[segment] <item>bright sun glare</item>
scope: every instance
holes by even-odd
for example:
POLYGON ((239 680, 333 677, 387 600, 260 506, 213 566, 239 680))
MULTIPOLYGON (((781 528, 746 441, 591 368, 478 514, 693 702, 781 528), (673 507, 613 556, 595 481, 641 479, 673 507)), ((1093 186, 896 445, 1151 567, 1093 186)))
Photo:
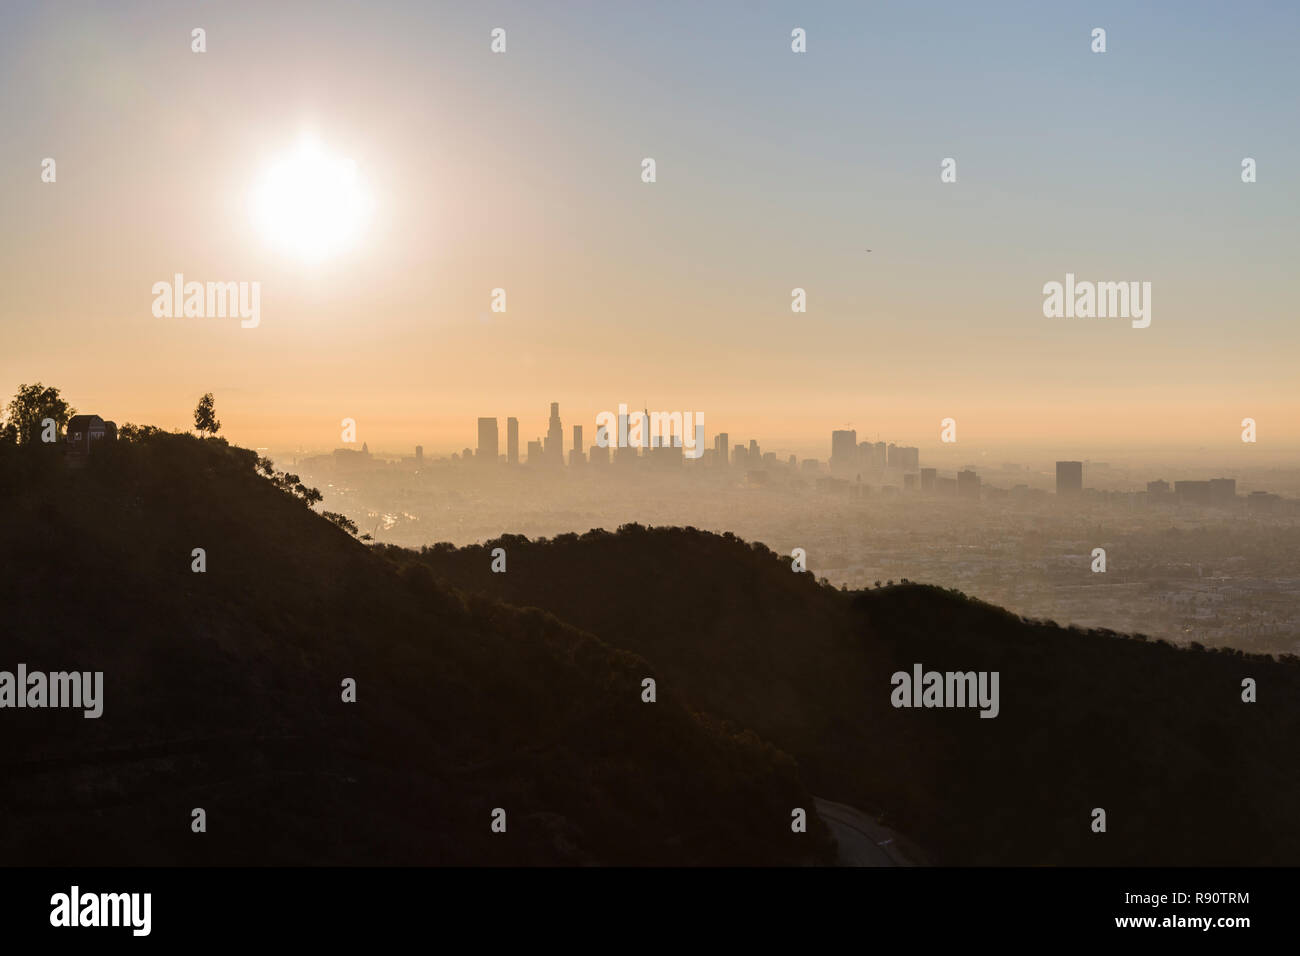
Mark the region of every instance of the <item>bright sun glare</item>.
POLYGON ((328 155, 315 140, 304 140, 295 151, 271 165, 254 191, 252 206, 255 223, 265 238, 281 250, 307 261, 319 261, 340 252, 355 240, 362 228, 366 205, 366 199, 353 161, 328 155))

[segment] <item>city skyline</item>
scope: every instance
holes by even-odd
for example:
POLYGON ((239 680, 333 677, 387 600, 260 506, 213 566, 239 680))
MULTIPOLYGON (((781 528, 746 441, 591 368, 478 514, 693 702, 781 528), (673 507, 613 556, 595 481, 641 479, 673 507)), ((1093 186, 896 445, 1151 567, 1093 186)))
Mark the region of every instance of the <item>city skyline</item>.
MULTIPOLYGON (((832 429, 826 458, 790 456, 764 449, 758 438, 732 444, 729 432, 696 436, 701 448, 697 468, 713 471, 721 467, 745 473, 763 473, 767 468, 816 480, 817 491, 834 494, 855 488, 867 493, 873 488, 978 500, 987 495, 1031 488, 1027 481, 1004 488, 1006 481, 1031 475, 1031 466, 1017 463, 921 466, 920 448, 883 440, 858 442, 854 429, 832 429)), ((633 441, 621 446, 612 434, 607 445, 599 444, 604 427, 596 427, 597 440, 585 445, 583 424, 571 425, 572 442, 565 447, 559 403, 551 402, 548 435, 527 442, 528 455, 518 454, 518 418, 507 418, 509 439, 506 451, 500 451, 498 418, 481 416, 477 419, 478 443, 428 460, 482 464, 553 468, 628 464, 634 462, 681 465, 696 460, 685 454, 680 438, 668 442, 655 435, 645 444, 637 444, 637 434, 652 434, 649 409, 619 416, 619 431, 627 430, 633 441)), ((1187 478, 1176 475, 1172 483, 1163 477, 1139 480, 1146 490, 1134 489, 1123 493, 1143 495, 1145 501, 1222 506, 1240 499, 1258 508, 1288 497, 1258 487, 1238 496, 1235 477, 1187 478)), ((1084 460, 1054 460, 1054 496, 1075 499, 1090 493, 1113 493, 1087 483, 1090 465, 1109 473, 1111 462, 1084 460)), ((343 448, 294 460, 295 465, 359 454, 356 449, 343 448)), ((414 458, 401 455, 395 460, 421 468, 425 463, 423 445, 416 445, 414 458)), ((369 460, 395 462, 384 454, 373 455, 364 441, 359 453, 369 460)))

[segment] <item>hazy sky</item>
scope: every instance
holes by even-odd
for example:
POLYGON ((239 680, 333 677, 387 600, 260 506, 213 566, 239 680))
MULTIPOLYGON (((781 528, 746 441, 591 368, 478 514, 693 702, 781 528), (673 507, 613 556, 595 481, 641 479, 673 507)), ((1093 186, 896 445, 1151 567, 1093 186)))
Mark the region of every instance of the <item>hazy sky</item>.
POLYGON ((333 447, 346 416, 372 448, 450 450, 474 444, 477 415, 519 416, 523 441, 544 434, 549 401, 560 401, 566 429, 621 403, 704 412, 706 429, 826 457, 832 427, 931 448, 943 417, 955 417, 962 446, 1074 449, 1080 458, 1119 448, 1195 447, 1232 457, 1300 450, 1296 362, 1300 341, 1293 301, 1300 171, 1298 9, 1294 3, 635 3, 49 2, 8 0, 0 8, 0 395, 35 380, 60 386, 78 409, 125 421, 184 427, 199 395, 212 390, 230 440, 247 445, 333 447), (306 132, 355 167, 374 209, 350 249, 313 265, 268 245, 249 213, 254 184, 306 132), (1126 319, 1045 319, 1042 286, 1070 272, 1082 279, 1151 282, 1152 325, 1135 330, 1126 319), (152 285, 180 272, 189 280, 260 282, 261 325, 247 330, 234 318, 154 318, 152 285), (1239 421, 1258 420, 1260 446, 1242 450, 1239 421), (1258 161, 1258 183, 1241 183, 1242 157, 1258 161), (808 313, 791 313, 792 288, 807 289, 808 313), (507 53, 490 53, 492 28, 507 30, 507 53), (1092 28, 1107 29, 1107 53, 1090 52, 1092 28), (806 29, 808 53, 790 52, 792 28, 806 29), (944 157, 957 159, 957 183, 939 182, 944 157), (507 313, 488 311, 495 287, 507 289, 507 313), (191 53, 192 28, 206 29, 207 53, 191 53), (657 160, 657 183, 641 182, 642 158, 657 160), (57 160, 57 183, 41 182, 43 158, 57 160))

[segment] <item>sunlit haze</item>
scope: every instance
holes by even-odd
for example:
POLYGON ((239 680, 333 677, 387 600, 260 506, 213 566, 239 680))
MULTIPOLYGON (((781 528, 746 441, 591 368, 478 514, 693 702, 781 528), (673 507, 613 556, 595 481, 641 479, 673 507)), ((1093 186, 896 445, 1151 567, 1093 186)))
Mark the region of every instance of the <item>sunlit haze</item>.
POLYGON ((831 429, 846 426, 940 454, 939 421, 957 418, 963 456, 1159 454, 1275 460, 1300 449, 1293 294, 1300 145, 1294 114, 1296 7, 1259 6, 1225 33, 1210 8, 1091 4, 1087 15, 1123 38, 1102 58, 1064 45, 1061 12, 1029 3, 994 17, 972 4, 817 4, 798 11, 814 43, 805 57, 789 54, 790 9, 771 3, 658 3, 635 14, 622 5, 394 3, 50 4, 19 0, 0 12, 5 291, 0 301, 0 391, 34 379, 62 384, 77 407, 183 428, 197 389, 217 394, 229 439, 251 446, 332 448, 349 416, 372 449, 454 451, 473 443, 477 416, 519 416, 526 436, 542 433, 551 400, 576 424, 619 404, 703 411, 706 431, 756 437, 770 449, 825 458, 831 429), (1045 319, 1041 287, 1069 272, 1084 278, 1151 281, 1153 321, 1143 330, 1116 319, 1045 319), (151 286, 181 271, 188 280, 261 282, 261 324, 153 316, 151 286), (484 37, 502 20, 511 23, 509 55, 493 56, 484 37), (1261 443, 1244 450, 1237 434, 1243 417, 1258 421, 1261 443), (207 28, 207 53, 190 53, 192 20, 207 28), (58 184, 41 187, 39 161, 57 158, 58 184), (1258 182, 1240 182, 1242 156, 1258 158, 1258 182), (955 184, 938 180, 944 156, 961 164, 955 184), (657 183, 640 181, 642 158, 658 160, 657 183), (321 150, 313 160, 297 153, 306 130, 321 150), (794 287, 807 290, 807 313, 791 313, 794 287), (491 311, 495 288, 508 290, 507 311, 491 311))

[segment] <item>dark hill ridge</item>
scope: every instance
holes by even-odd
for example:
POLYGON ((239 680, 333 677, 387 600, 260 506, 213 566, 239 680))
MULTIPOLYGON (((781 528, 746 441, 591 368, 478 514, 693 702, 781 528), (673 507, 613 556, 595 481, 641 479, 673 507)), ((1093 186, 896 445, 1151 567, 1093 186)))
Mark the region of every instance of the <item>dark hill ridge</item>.
POLYGON ((814 806, 791 758, 742 728, 696 713, 676 688, 662 685, 655 705, 640 702, 641 679, 658 673, 650 663, 545 613, 441 587, 418 561, 396 567, 254 473, 254 454, 216 441, 161 434, 101 447, 83 470, 68 470, 56 451, 0 445, 0 606, 4 606, 0 669, 104 671, 104 714, 96 721, 69 710, 0 710, 0 864, 267 863, 551 864, 780 864, 828 862, 834 857, 827 829, 814 814, 808 835, 790 833, 790 808, 814 806), (208 833, 189 831, 193 807, 207 810, 208 833), (490 833, 491 810, 506 808, 508 832, 490 833), (358 681, 356 704, 339 699, 344 676, 358 681), (191 550, 206 548, 207 573, 191 572, 191 550))
POLYGON ((818 584, 763 546, 689 529, 626 527, 615 534, 599 531, 535 542, 511 535, 478 547, 386 551, 398 568, 421 562, 442 582, 518 605, 539 607, 653 663, 663 679, 702 709, 735 720, 795 757, 806 785, 821 797, 881 811, 884 822, 916 840, 935 862, 957 864, 1300 864, 1300 763, 1300 660, 1172 647, 1166 643, 1034 622, 941 588, 907 585, 847 594, 818 584), (1000 672, 1000 716, 981 720, 976 710, 893 708, 890 677, 919 663, 927 669, 1000 672), (490 550, 505 547, 509 571, 492 574, 490 550), (1259 702, 1242 703, 1242 678, 1258 681, 1259 702), (1092 809, 1107 810, 1107 833, 1091 832, 1092 809))

